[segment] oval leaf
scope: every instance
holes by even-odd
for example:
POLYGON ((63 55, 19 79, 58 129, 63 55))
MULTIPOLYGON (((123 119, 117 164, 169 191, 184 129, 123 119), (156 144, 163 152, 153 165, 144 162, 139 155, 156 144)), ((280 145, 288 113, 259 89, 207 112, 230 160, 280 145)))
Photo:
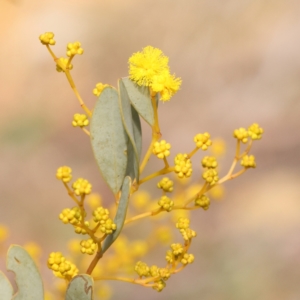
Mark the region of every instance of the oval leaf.
POLYGON ((142 151, 142 130, 141 125, 140 118, 137 112, 133 106, 131 106, 132 115, 133 127, 133 131, 135 143, 137 149, 138 159, 140 162, 142 151))
POLYGON ((7 255, 7 269, 15 273, 15 278, 18 288, 18 292, 12 299, 19 300, 39 300, 44 299, 43 284, 38 270, 33 260, 27 252, 27 251, 20 246, 16 245, 12 245, 9 249, 7 255))
POLYGON ((117 229, 111 234, 107 236, 102 247, 102 254, 108 249, 117 238, 119 235, 123 227, 125 221, 127 210, 130 195, 131 181, 130 177, 126 176, 123 183, 121 193, 121 195, 118 207, 115 218, 114 217, 114 222, 117 226, 117 229))
POLYGON ((13 290, 12 286, 6 276, 0 270, 0 287, 1 299, 4 300, 11 300, 13 295, 13 290))
POLYGON ((119 87, 119 104, 122 117, 123 124, 127 133, 129 138, 128 149, 127 153, 128 155, 128 160, 126 174, 132 178, 132 180, 136 179, 138 182, 139 176, 139 155, 136 144, 135 138, 140 139, 142 138, 137 135, 141 135, 141 129, 137 126, 141 124, 138 123, 135 114, 135 120, 133 117, 133 113, 136 113, 136 110, 132 110, 132 106, 129 99, 126 89, 121 79, 118 83, 119 87))
POLYGON ((92 300, 93 298, 93 290, 94 282, 92 277, 88 275, 84 274, 82 274, 74 277, 69 284, 67 289, 66 294, 65 300, 92 300))
POLYGON ((122 122, 118 101, 118 93, 113 87, 106 87, 100 95, 97 101, 91 118, 90 129, 91 143, 96 160, 104 179, 114 194, 118 193, 124 180, 127 164, 127 151, 128 137, 122 122))
POLYGON ((131 103, 139 114, 150 126, 154 126, 154 114, 150 95, 149 88, 145 86, 140 86, 135 83, 128 78, 129 77, 125 77, 121 79, 126 89, 131 103))

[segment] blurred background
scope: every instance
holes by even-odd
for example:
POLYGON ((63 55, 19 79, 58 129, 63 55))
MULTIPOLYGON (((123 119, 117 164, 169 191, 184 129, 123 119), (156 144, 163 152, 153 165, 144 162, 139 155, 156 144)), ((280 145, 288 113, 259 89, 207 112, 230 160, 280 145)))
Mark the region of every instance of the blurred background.
MULTIPOLYGON (((254 143, 252 154, 256 156, 257 168, 226 184, 223 199, 212 203, 209 211, 197 210, 192 213, 192 227, 198 234, 190 250, 196 258, 193 264, 167 282, 167 287, 162 293, 120 282, 111 282, 114 293, 113 299, 136 299, 142 292, 145 299, 172 299, 235 300, 300 299, 300 192, 299 188, 300 106, 300 6, 297 0, 162 0, 158 1, 118 0, 113 1, 37 0, 0 0, 0 101, 1 105, 0 130, 0 223, 8 227, 10 234, 6 244, 24 244, 29 241, 37 242, 43 249, 42 261, 44 265, 50 251, 66 251, 66 241, 75 235, 70 227, 63 225, 57 217, 61 210, 72 205, 62 185, 55 178, 56 169, 62 165, 72 166, 74 177, 86 177, 93 185, 94 191, 101 193, 105 201, 111 201, 111 195, 102 180, 92 154, 88 137, 78 129, 71 126, 73 115, 81 110, 64 74, 55 72, 55 66, 45 47, 39 41, 38 36, 47 31, 54 31, 56 43, 53 49, 57 56, 64 56, 67 42, 81 41, 85 54, 74 58, 72 74, 78 89, 89 107, 93 107, 96 99, 91 92, 98 81, 116 86, 117 79, 128 74, 127 60, 134 53, 149 45, 159 48, 170 58, 171 72, 182 78, 182 88, 169 102, 160 105, 161 127, 164 139, 172 144, 172 154, 190 151, 194 146, 193 135, 207 131, 214 137, 221 137, 226 141, 227 149, 222 161, 221 174, 225 175, 233 159, 236 144, 231 134, 235 128, 246 127, 257 121, 265 130, 263 139, 254 143)), ((5 248, 2 244, 1 269, 5 268, 5 248)), ((149 130, 144 126, 146 148, 150 141, 149 130)), ((45 270, 45 280, 53 280, 52 272, 45 270)), ((202 157, 197 155, 194 167, 202 157)), ((200 167, 194 178, 199 178, 200 167)), ((152 159, 152 164, 162 162, 152 159)))

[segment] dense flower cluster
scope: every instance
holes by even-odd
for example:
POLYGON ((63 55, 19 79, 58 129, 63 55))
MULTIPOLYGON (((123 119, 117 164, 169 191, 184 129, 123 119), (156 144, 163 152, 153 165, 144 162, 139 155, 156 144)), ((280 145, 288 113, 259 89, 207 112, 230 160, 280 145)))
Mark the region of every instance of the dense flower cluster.
POLYGON ((155 142, 153 148, 152 153, 158 157, 158 158, 162 159, 170 155, 170 151, 171 145, 164 140, 163 140, 159 142, 155 142))
POLYGON ((212 141, 210 139, 210 134, 206 132, 203 134, 198 134, 194 137, 194 141, 196 144, 197 148, 200 148, 205 151, 206 149, 207 151, 208 147, 212 145, 212 141))
POLYGON ((53 273, 58 277, 69 279, 77 275, 78 274, 78 270, 76 266, 72 263, 67 260, 66 259, 62 254, 61 252, 51 252, 49 256, 47 263, 49 269, 53 270, 53 273))
POLYGON ((168 178, 166 177, 165 177, 159 181, 157 185, 157 187, 161 189, 165 192, 172 192, 173 190, 174 182, 168 178))
POLYGON ((89 121, 86 115, 84 114, 80 114, 76 113, 78 114, 74 114, 72 124, 74 127, 78 127, 76 126, 82 127, 87 126, 89 123, 89 121))
POLYGON ((79 196, 90 194, 92 189, 92 185, 88 182, 88 180, 82 178, 78 178, 72 185, 72 186, 76 195, 79 196))
POLYGON ((72 173, 71 175, 72 169, 70 167, 66 166, 61 166, 63 167, 58 168, 56 174, 56 178, 63 181, 65 183, 69 182, 72 178, 72 173))
POLYGON ((175 162, 175 172, 179 178, 187 178, 191 176, 192 172, 192 164, 187 154, 181 154, 181 153, 177 155, 176 156, 174 160, 175 162))
POLYGON ((66 53, 68 57, 70 57, 74 56, 78 54, 78 55, 82 55, 84 51, 83 50, 81 47, 81 43, 79 42, 76 42, 72 43, 68 43, 67 48, 67 53, 66 53))

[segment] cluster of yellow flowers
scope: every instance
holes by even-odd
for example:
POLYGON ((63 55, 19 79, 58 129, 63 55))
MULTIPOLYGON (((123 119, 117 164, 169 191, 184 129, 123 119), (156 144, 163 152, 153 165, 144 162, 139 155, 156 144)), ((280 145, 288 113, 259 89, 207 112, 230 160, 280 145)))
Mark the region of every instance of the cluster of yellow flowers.
MULTIPOLYGON (((209 197, 214 198, 212 191, 222 188, 221 183, 239 176, 248 169, 256 167, 255 157, 249 154, 253 141, 262 138, 263 130, 256 122, 246 129, 242 127, 234 130, 233 135, 237 140, 237 145, 233 163, 228 173, 224 177, 219 178, 217 158, 224 152, 224 143, 212 141, 209 132, 199 133, 194 136, 195 148, 189 153, 178 153, 174 159, 174 165, 170 166, 167 159, 170 155, 171 144, 161 139, 156 102, 156 96, 163 101, 168 101, 180 89, 181 79, 171 75, 168 63, 169 59, 161 50, 147 45, 141 52, 134 53, 129 59, 129 79, 134 83, 134 87, 140 90, 139 86, 148 87, 153 110, 154 120, 152 126, 152 141, 139 167, 140 178, 133 181, 130 191, 130 200, 124 225, 149 216, 164 215, 175 223, 183 239, 183 243, 172 243, 172 231, 169 225, 159 225, 151 234, 149 239, 130 242, 121 234, 111 246, 112 253, 105 253, 105 262, 99 261, 101 268, 95 268, 97 262, 102 256, 102 243, 106 237, 116 239, 123 225, 119 227, 117 210, 120 201, 121 191, 114 194, 115 202, 110 209, 103 207, 99 196, 91 194, 92 186, 90 182, 83 178, 78 178, 69 186, 72 176, 71 167, 65 166, 58 168, 56 175, 57 179, 61 180, 66 188, 69 195, 77 206, 70 208, 66 208, 60 213, 59 218, 64 224, 71 224, 77 234, 89 235, 87 239, 79 241, 73 241, 71 248, 73 252, 91 255, 96 254, 88 269, 89 274, 93 273, 95 280, 112 279, 131 282, 162 291, 171 275, 176 274, 194 261, 194 255, 188 252, 196 232, 190 228, 189 212, 201 208, 205 210, 209 209, 211 202, 209 197), (167 177, 163 177, 156 185, 162 192, 161 198, 151 201, 151 195, 139 188, 145 182, 163 175, 175 173, 177 182, 187 182, 193 173, 192 162, 193 155, 200 149, 204 151, 211 150, 214 156, 204 156, 201 161, 203 181, 184 189, 174 189, 174 181, 167 177), (167 265, 161 268, 156 265, 149 266, 144 262, 140 260, 134 265, 134 270, 140 278, 130 279, 116 276, 121 268, 131 273, 134 262, 144 256, 157 243, 170 246, 165 255, 167 265), (151 155, 163 160, 164 168, 143 178, 141 175, 151 155), (86 218, 87 214, 85 205, 88 205, 93 217, 87 222, 86 218), (238 161, 243 168, 239 172, 233 173, 238 161), (246 144, 244 152, 240 153, 241 143, 246 144), (110 216, 110 212, 114 212, 116 216, 114 220, 110 216), (167 197, 165 193, 172 193, 172 198, 167 197), (98 232, 102 236, 95 236, 98 232)), ((90 134, 85 127, 89 125, 92 112, 86 107, 77 90, 69 71, 74 67, 71 63, 74 56, 84 54, 80 42, 67 43, 66 57, 57 58, 49 47, 55 45, 54 34, 50 32, 40 35, 40 42, 46 46, 56 63, 57 71, 65 73, 80 103, 86 114, 73 114, 72 126, 81 128, 85 133, 90 134)), ((65 259, 60 252, 51 252, 48 261, 48 266, 54 273, 58 277, 69 280, 79 272, 76 266, 65 259)), ((98 98, 104 89, 111 86, 107 84, 97 83, 92 93, 98 98)), ((143 117, 135 105, 131 102, 133 108, 143 117)))
POLYGON ((62 278, 69 279, 77 275, 78 274, 78 270, 75 265, 70 262, 63 256, 61 252, 52 252, 49 256, 49 257, 47 262, 49 269, 53 270, 54 275, 62 278))

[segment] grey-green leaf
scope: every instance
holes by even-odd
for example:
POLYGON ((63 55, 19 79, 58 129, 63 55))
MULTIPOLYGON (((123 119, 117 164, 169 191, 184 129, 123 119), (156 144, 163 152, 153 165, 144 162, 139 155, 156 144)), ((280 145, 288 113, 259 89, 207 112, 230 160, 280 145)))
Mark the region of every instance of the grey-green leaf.
POLYGON ((144 86, 140 86, 135 83, 128 78, 129 77, 125 77, 121 79, 127 91, 131 103, 139 114, 150 126, 154 126, 154 114, 150 96, 149 87, 144 86))
POLYGON ((96 160, 104 179, 114 194, 118 193, 122 185, 125 175, 127 164, 127 153, 128 137, 123 125, 118 102, 118 93, 113 87, 106 87, 99 96, 92 114, 90 125, 90 129, 91 143, 96 160))
POLYGON ((114 223, 117 225, 117 229, 113 232, 113 234, 108 235, 103 244, 102 249, 102 254, 108 249, 117 238, 119 235, 124 225, 125 220, 126 216, 129 199, 130 195, 131 181, 130 177, 126 176, 123 183, 121 191, 121 195, 116 215, 114 219, 114 223))
POLYGON ((4 300, 11 300, 13 295, 13 290, 12 286, 6 276, 0 270, 0 287, 1 299, 4 300))
POLYGON ((84 274, 82 274, 74 277, 69 284, 66 293, 65 300, 90 300, 94 299, 93 296, 93 291, 94 281, 92 277, 88 275, 84 274))
POLYGON ((20 246, 16 245, 12 245, 9 249, 7 255, 7 270, 15 272, 15 278, 18 288, 18 293, 14 296, 13 300, 39 300, 44 299, 43 284, 38 270, 33 260, 27 252, 27 251, 20 246))
POLYGON ((129 138, 128 149, 127 154, 128 152, 128 162, 127 166, 126 175, 129 175, 133 181, 135 178, 138 182, 139 176, 139 163, 141 148, 141 128, 139 120, 139 117, 137 113, 130 103, 127 91, 121 78, 118 83, 119 89, 119 104, 123 122, 124 126, 129 138), (136 140, 138 141, 139 145, 139 149, 137 149, 136 140))

